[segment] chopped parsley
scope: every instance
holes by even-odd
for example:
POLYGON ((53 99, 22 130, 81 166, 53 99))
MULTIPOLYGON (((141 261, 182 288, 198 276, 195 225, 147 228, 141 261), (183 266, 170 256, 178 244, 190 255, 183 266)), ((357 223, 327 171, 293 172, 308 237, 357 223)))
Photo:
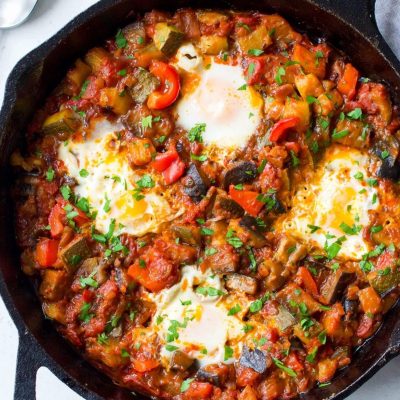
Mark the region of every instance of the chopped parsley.
POLYGON ((202 227, 201 230, 201 234, 206 236, 210 236, 214 234, 214 231, 213 230, 206 227, 202 227))
POLYGON ((221 296, 225 294, 224 292, 216 288, 203 286, 201 287, 197 287, 195 292, 204 296, 211 296, 209 297, 221 296))
POLYGON ((363 226, 357 225, 354 224, 351 228, 347 223, 342 222, 339 226, 341 230, 345 233, 349 235, 355 235, 357 234, 361 231, 362 227, 363 226))
POLYGON ((230 347, 225 345, 224 348, 224 361, 226 361, 233 357, 233 349, 230 347))
POLYGON ((382 225, 377 225, 370 228, 371 233, 377 233, 383 230, 383 229, 382 225))
POLYGON ((189 378, 185 380, 184 380, 181 385, 180 390, 181 393, 183 393, 187 391, 189 389, 190 385, 194 380, 194 378, 189 378))
POLYGON ((255 71, 255 66, 254 62, 251 62, 248 67, 247 75, 249 79, 254 73, 255 71))
POLYGON ((94 314, 90 314, 89 312, 91 308, 91 303, 84 302, 82 306, 80 311, 79 318, 82 322, 87 323, 93 318, 94 314))
POLYGON ((326 241, 324 248, 327 254, 328 259, 332 260, 332 259, 336 257, 339 252, 341 248, 342 243, 346 240, 345 236, 343 236, 339 238, 334 242, 329 245, 326 241))
POLYGON ((386 150, 385 150, 381 152, 380 158, 383 160, 384 160, 389 157, 390 153, 386 150))
POLYGON ((363 115, 361 108, 355 108, 355 109, 347 113, 347 117, 354 120, 358 120, 362 119, 363 115))
POLYGON ((198 141, 196 142, 202 143, 203 142, 202 133, 205 132, 206 126, 206 124, 204 123, 197 123, 193 128, 192 127, 188 133, 188 138, 189 142, 193 142, 198 141))
POLYGON ((314 233, 318 230, 321 229, 319 226, 313 225, 308 224, 307 227, 310 228, 310 233, 314 233))
POLYGON ((141 122, 141 126, 142 124, 143 129, 150 128, 152 128, 153 119, 152 115, 149 115, 145 117, 142 117, 141 122))
POLYGON ((228 311, 228 316, 231 316, 236 314, 240 312, 241 310, 241 308, 239 304, 234 305, 232 308, 231 307, 228 311))
POLYGON ((242 243, 241 239, 236 236, 235 235, 236 232, 234 230, 230 229, 229 228, 226 234, 226 239, 227 243, 237 249, 243 246, 243 241, 242 243))
POLYGON ((105 195, 105 200, 103 208, 104 212, 108 213, 109 212, 111 208, 110 203, 111 205, 111 201, 108 197, 106 193, 105 195))
POLYGON ((332 134, 332 138, 333 140, 337 140, 343 138, 349 134, 351 132, 347 129, 345 129, 341 131, 337 132, 335 128, 332 134))
POLYGON ((210 247, 208 248, 206 248, 205 251, 205 255, 207 256, 211 256, 217 253, 218 251, 217 249, 210 247))
POLYGON ((81 169, 79 172, 79 174, 81 177, 85 177, 89 176, 89 172, 85 169, 81 169))
POLYGON ((258 56, 262 55, 264 52, 263 50, 259 49, 249 49, 248 52, 249 55, 258 56))
POLYGON ((117 33, 115 37, 115 42, 118 48, 125 48, 127 45, 127 40, 123 34, 122 30, 120 29, 117 33))
POLYGON ((62 196, 65 200, 69 200, 72 194, 71 188, 69 186, 65 185, 64 185, 60 187, 60 192, 62 196))
POLYGON ((274 357, 272 357, 272 359, 275 365, 280 369, 281 369, 291 377, 297 377, 297 376, 296 372, 292 369, 286 366, 285 365, 283 362, 278 359, 274 357))
POLYGON ((55 176, 55 172, 53 168, 51 167, 50 166, 46 172, 46 179, 48 182, 52 182, 53 181, 55 176))
POLYGON ((280 85, 282 85, 283 81, 282 82, 282 77, 286 75, 286 73, 285 68, 281 66, 282 67, 279 67, 275 76, 275 81, 280 85))

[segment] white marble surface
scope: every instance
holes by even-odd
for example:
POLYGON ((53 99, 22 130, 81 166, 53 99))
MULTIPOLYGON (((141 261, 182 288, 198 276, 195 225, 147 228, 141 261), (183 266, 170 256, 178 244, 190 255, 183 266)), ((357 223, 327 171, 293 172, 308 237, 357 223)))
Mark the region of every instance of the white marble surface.
MULTIPOLYGON (((29 21, 19 27, 12 30, 4 31, 0 30, 0 104, 2 104, 6 79, 16 62, 28 52, 43 42, 56 32, 77 14, 96 2, 95 0, 39 0, 32 16, 29 21)), ((16 328, 13 324, 1 299, 0 301, 0 400, 13 400, 16 359, 18 340, 16 328)), ((390 363, 355 393, 349 397, 349 400, 395 400, 400 399, 400 383, 398 374, 400 370, 400 356, 390 363)), ((376 11, 377 20, 381 30, 399 58, 400 56, 400 0, 378 0, 376 11)), ((40 368, 37 375, 37 400, 82 400, 82 398, 74 393, 45 368, 40 368)), ((15 399, 19 400, 35 400, 33 399, 15 399)))

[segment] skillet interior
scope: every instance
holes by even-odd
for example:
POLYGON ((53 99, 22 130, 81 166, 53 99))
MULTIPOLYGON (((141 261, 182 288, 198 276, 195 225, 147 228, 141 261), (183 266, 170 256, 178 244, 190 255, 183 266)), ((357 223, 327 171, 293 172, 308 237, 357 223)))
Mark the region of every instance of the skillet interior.
MULTIPOLYGON (((201 7, 255 9, 265 12, 278 12, 299 28, 317 36, 326 36, 331 43, 351 56, 353 63, 367 76, 383 78, 391 87, 394 96, 400 104, 400 77, 374 45, 379 44, 386 50, 385 46, 370 26, 358 25, 358 29, 366 29, 367 35, 362 35, 344 22, 308 0, 247 0, 244 5, 240 0, 223 1, 179 0, 172 1, 156 0, 137 1, 133 0, 103 0, 74 20, 58 34, 22 60, 13 71, 8 81, 3 110, 0 116, 1 135, 0 140, 1 183, 0 202, 0 262, 3 278, 0 282, 0 289, 7 305, 21 333, 29 332, 20 339, 24 345, 21 350, 29 350, 24 356, 24 364, 19 366, 18 372, 23 380, 34 382, 37 366, 48 365, 61 379, 87 399, 118 399, 122 400, 134 398, 128 391, 116 387, 109 379, 82 360, 56 332, 51 323, 44 319, 33 288, 20 270, 13 232, 12 205, 7 195, 11 176, 7 166, 9 157, 13 149, 23 136, 25 127, 37 106, 61 78, 75 58, 135 18, 135 14, 152 9, 174 9, 189 5, 194 8, 201 7)), ((386 315, 386 322, 372 340, 366 343, 354 358, 350 368, 343 370, 331 385, 322 389, 315 389, 303 397, 312 400, 329 398, 341 399, 353 391, 391 358, 399 352, 400 342, 400 324, 397 320, 400 304, 386 315)), ((33 392, 27 392, 23 386, 16 389, 15 399, 35 398, 33 392)), ((358 17, 357 12, 363 11, 359 8, 348 15, 349 19, 358 17)), ((329 9, 333 7, 330 0, 319 1, 329 9)), ((335 3, 348 4, 341 0, 335 3)))

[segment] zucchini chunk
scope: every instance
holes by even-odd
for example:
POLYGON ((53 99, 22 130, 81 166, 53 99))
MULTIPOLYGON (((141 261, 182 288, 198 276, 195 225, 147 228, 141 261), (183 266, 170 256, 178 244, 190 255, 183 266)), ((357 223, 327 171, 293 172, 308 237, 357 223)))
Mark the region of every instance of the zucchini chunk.
POLYGON ((71 133, 75 131, 80 125, 80 120, 73 111, 69 109, 65 109, 54 114, 46 118, 43 124, 42 129, 43 133, 47 135, 55 134, 60 133, 71 133))
POLYGON ((173 55, 180 46, 183 41, 185 35, 175 27, 162 22, 156 24, 153 39, 156 46, 162 53, 169 57, 173 55))
POLYGON ((126 93, 122 96, 120 92, 115 88, 105 88, 101 90, 100 95, 100 99, 99 103, 101 107, 107 108, 112 110, 115 114, 120 115, 126 114, 130 108, 132 103, 132 99, 128 93, 126 93))
POLYGON ((75 239, 66 246, 60 253, 61 258, 66 265, 70 268, 75 268, 80 262, 89 257, 90 257, 91 253, 90 249, 84 236, 80 236, 75 239))

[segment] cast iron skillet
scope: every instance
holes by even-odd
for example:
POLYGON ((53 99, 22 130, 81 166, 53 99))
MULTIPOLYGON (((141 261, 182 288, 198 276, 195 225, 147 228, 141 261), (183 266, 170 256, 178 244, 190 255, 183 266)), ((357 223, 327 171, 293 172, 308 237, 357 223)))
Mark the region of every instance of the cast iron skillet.
MULTIPOLYGON (((135 396, 127 390, 119 388, 101 373, 87 363, 59 336, 51 323, 43 317, 40 304, 30 283, 21 271, 13 232, 12 207, 9 196, 10 179, 11 175, 8 165, 10 153, 22 140, 25 128, 35 110, 50 91, 64 75, 68 66, 79 56, 108 36, 115 34, 116 29, 135 19, 136 14, 154 9, 174 9, 187 6, 195 8, 229 8, 267 12, 277 12, 285 17, 299 29, 304 30, 316 36, 324 36, 334 45, 349 55, 352 61, 366 76, 383 79, 391 88, 393 98, 400 105, 400 64, 379 33, 373 16, 374 0, 160 0, 103 0, 80 15, 49 40, 23 58, 16 66, 8 79, 3 107, 0 116, 0 292, 19 331, 20 339, 18 354, 16 400, 33 400, 35 396, 35 381, 37 369, 41 366, 47 366, 63 381, 87 400, 111 399, 116 400, 147 399, 142 395, 135 396)), ((343 399, 355 390, 391 359, 400 353, 400 304, 397 304, 386 316, 384 324, 375 336, 358 350, 351 365, 339 373, 330 386, 315 389, 300 397, 308 400, 343 399)))

